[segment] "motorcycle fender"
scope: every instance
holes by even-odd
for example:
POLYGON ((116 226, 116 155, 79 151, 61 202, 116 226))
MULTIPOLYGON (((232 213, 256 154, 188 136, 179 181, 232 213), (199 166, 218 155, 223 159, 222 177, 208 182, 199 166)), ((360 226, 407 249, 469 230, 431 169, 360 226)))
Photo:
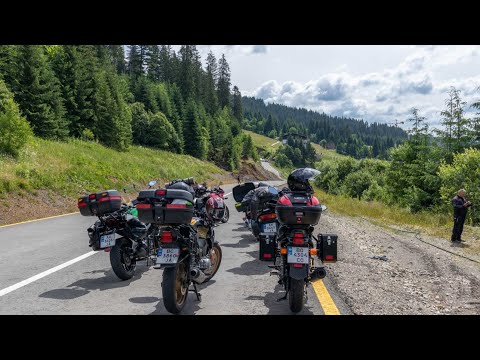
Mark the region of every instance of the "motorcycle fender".
POLYGON ((308 267, 305 265, 304 264, 301 268, 297 268, 292 265, 291 263, 289 271, 289 276, 294 279, 299 280, 301 280, 307 278, 308 274, 308 267))

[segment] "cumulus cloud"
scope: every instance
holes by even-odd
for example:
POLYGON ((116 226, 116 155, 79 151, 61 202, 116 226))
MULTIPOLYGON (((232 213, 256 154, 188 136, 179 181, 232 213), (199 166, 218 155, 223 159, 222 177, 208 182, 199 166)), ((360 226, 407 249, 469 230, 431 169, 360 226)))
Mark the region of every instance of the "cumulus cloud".
POLYGON ((330 73, 306 82, 288 81, 281 83, 274 80, 265 82, 249 94, 268 101, 298 107, 303 107, 336 116, 350 117, 380 122, 407 121, 412 106, 418 108, 422 116, 426 116, 432 126, 438 125, 447 93, 452 85, 461 90, 462 97, 469 103, 480 100, 480 76, 466 77, 445 77, 446 70, 468 62, 477 61, 480 54, 480 48, 468 46, 451 48, 443 46, 414 46, 414 51, 396 66, 376 72, 353 75, 345 72, 346 67, 342 68, 342 72, 330 73))

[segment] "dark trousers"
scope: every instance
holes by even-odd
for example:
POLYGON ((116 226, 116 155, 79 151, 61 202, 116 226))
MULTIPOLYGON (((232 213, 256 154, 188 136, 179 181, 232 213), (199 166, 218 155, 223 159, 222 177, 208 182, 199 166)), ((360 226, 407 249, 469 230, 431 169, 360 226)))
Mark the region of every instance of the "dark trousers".
POLYGON ((451 240, 454 241, 456 240, 457 241, 461 239, 461 233, 462 235, 465 219, 465 217, 459 216, 455 217, 454 218, 454 225, 452 233, 452 236, 451 240))

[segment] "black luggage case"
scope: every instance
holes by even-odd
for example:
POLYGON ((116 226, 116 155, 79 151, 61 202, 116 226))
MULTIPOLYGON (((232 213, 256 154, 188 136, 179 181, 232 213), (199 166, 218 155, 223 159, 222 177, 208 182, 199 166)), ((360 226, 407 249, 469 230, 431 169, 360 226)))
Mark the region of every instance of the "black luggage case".
POLYGON ((137 199, 139 203, 136 205, 139 220, 145 223, 153 223, 161 225, 168 224, 188 224, 190 223, 194 213, 193 200, 193 195, 188 191, 176 189, 161 189, 157 190, 145 190, 140 192, 137 199), (182 202, 180 203, 171 203, 173 202, 182 202))
POLYGON ((338 235, 334 234, 318 234, 317 251, 317 255, 320 260, 325 263, 335 263, 337 260, 337 245, 338 235))
POLYGON ((253 182, 249 182, 244 184, 235 186, 232 190, 232 194, 234 198, 234 200, 238 203, 242 202, 243 199, 247 193, 256 188, 255 184, 253 182))

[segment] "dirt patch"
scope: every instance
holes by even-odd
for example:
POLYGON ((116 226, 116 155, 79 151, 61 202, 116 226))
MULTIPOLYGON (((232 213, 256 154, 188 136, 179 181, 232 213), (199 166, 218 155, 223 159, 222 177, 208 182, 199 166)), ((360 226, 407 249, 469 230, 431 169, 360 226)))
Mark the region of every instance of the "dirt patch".
MULTIPOLYGON (((346 217, 327 212, 322 218, 318 227, 319 232, 330 232, 339 234, 339 262, 327 266, 328 276, 336 289, 355 314, 480 314, 480 265, 422 242, 413 234, 398 233, 372 224, 366 220, 346 217)), ((463 253, 463 249, 453 248, 448 240, 423 236, 419 238, 452 252, 463 253)))
POLYGON ((258 163, 242 162, 240 170, 232 173, 232 177, 233 176, 235 180, 239 174, 241 182, 257 181, 276 180, 283 180, 271 172, 265 169, 258 163))

